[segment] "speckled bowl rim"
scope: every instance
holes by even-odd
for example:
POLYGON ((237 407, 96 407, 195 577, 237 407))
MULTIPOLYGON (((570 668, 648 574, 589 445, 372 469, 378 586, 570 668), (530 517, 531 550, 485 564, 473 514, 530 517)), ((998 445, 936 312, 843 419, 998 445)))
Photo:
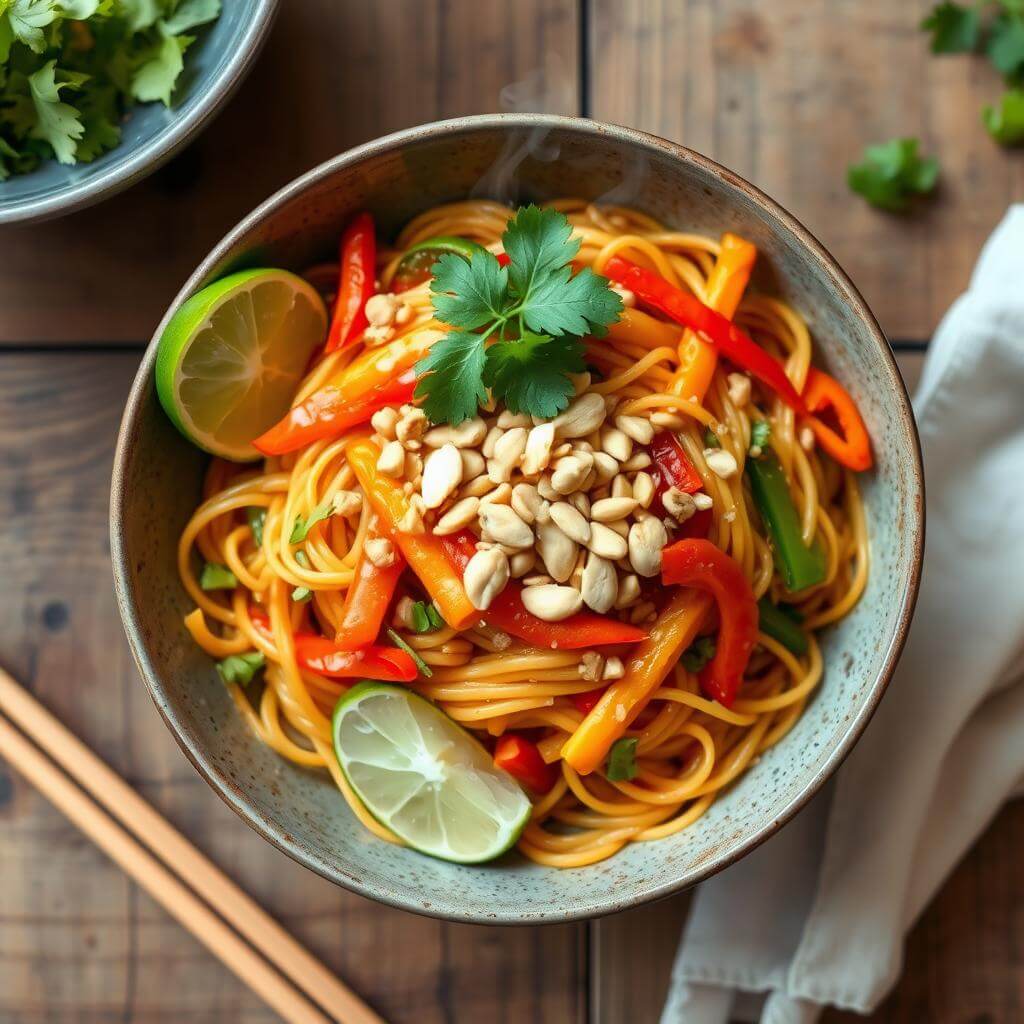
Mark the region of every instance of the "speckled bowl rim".
POLYGON ((803 225, 768 196, 731 171, 693 150, 641 131, 582 118, 533 114, 495 114, 454 118, 399 131, 357 147, 328 160, 280 189, 232 229, 211 251, 176 296, 149 343, 132 386, 120 428, 113 468, 110 521, 112 558, 116 597, 131 649, 156 706, 182 750, 215 792, 253 829, 299 863, 344 888, 390 906, 426 916, 465 923, 523 925, 592 919, 662 899, 699 883, 737 861, 778 831, 817 793, 845 759, 873 715, 887 687, 905 643, 919 588, 924 541, 924 480, 919 438, 906 388, 887 340, 860 293, 820 242, 803 225), (713 856, 685 875, 651 883, 643 893, 621 901, 610 892, 604 902, 581 907, 557 907, 521 915, 505 912, 482 914, 432 910, 395 892, 317 863, 291 835, 253 810, 232 780, 205 751, 193 746, 163 698, 163 688, 143 642, 140 621, 129 595, 129 568, 123 542, 124 466, 136 434, 140 406, 150 393, 157 342, 173 311, 191 294, 237 242, 270 215, 311 186, 366 158, 396 151, 421 140, 485 129, 564 129, 609 136, 627 147, 666 152, 682 163, 697 167, 750 198, 773 221, 797 238, 827 276, 871 338, 878 358, 886 362, 899 386, 893 397, 908 446, 908 469, 918 500, 911 517, 913 563, 899 609, 898 622, 875 682, 823 766, 806 780, 799 793, 767 824, 746 838, 727 854, 713 856))
POLYGON ((201 133, 234 93, 257 59, 278 11, 280 0, 259 0, 259 7, 234 49, 221 64, 196 104, 147 143, 125 154, 104 172, 74 184, 63 186, 53 193, 0 206, 0 225, 36 223, 66 215, 93 205, 131 186, 159 168, 201 133))

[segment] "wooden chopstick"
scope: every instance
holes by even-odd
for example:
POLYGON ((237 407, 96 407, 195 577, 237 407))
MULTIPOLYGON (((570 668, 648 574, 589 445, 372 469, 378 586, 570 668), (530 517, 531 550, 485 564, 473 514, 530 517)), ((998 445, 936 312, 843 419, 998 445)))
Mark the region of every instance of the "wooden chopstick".
POLYGON ((38 748, 0 715, 0 753, 74 823, 273 1008, 294 1024, 328 1024, 331 1019, 348 1024, 387 1024, 161 816, 122 779, 0 667, 0 710, 34 741, 38 748), (136 840, 147 846, 189 884, 186 886, 136 840), (308 1000, 313 999, 330 1013, 329 1019, 308 1000), (120 827, 110 816, 118 818, 128 831, 120 827))

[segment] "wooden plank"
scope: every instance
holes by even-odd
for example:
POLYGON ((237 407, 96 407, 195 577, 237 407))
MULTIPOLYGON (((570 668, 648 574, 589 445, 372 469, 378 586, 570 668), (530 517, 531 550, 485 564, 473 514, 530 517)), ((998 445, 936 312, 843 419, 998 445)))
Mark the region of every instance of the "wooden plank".
POLYGON ((1024 161, 990 142, 979 121, 979 110, 1002 92, 998 77, 980 57, 933 57, 918 24, 933 0, 835 2, 831 0, 779 0, 768 7, 745 0, 639 0, 632 4, 593 0, 590 39, 591 116, 649 130, 708 154, 757 184, 798 217, 827 245, 867 298, 890 338, 928 338, 951 301, 964 287, 980 246, 1013 200, 1024 198, 1024 161), (942 193, 918 217, 900 218, 877 212, 847 190, 844 173, 866 144, 914 134, 942 161, 942 193))
POLYGON ((267 47, 252 74, 213 126, 185 153, 149 180, 100 206, 53 223, 0 230, 0 343, 147 341, 171 298, 203 255, 238 219, 290 179, 351 146, 401 128, 450 116, 501 109, 500 90, 524 78, 553 55, 560 56, 562 82, 548 97, 558 113, 576 113, 577 43, 576 0, 522 0, 514 4, 480 3, 475 0, 385 0, 375 3, 339 3, 335 0, 284 2, 267 47))
MULTIPOLYGON (((508 929, 449 925, 385 908, 341 890, 297 865, 243 825, 199 778, 170 738, 132 664, 113 600, 107 536, 108 491, 114 438, 137 353, 0 353, 0 562, 4 572, 0 619, 0 660, 131 783, 390 1021, 435 1024, 457 1020, 527 1020, 559 1024, 584 1021, 586 926, 508 929)), ((45 1021, 147 1024, 267 1024, 276 1018, 199 945, 131 884, 8 765, 0 764, 0 1024, 40 1024, 45 1021)))

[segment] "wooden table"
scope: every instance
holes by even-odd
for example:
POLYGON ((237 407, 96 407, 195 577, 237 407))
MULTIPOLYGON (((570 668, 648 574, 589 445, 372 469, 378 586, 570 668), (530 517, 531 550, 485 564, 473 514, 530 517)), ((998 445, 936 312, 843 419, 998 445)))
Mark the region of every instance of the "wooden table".
MULTIPOLYGON (((257 69, 211 131, 168 167, 121 197, 59 222, 0 231, 0 657, 110 763, 392 1021, 655 1022, 686 903, 685 897, 590 925, 514 930, 448 925, 375 906, 304 871, 244 827, 200 781, 162 726, 127 652, 111 591, 107 529, 108 480, 116 428, 129 381, 152 329, 189 270, 228 227, 272 190, 327 156, 387 131, 446 116, 499 109, 501 88, 547 63, 549 91, 514 90, 520 108, 579 113, 645 128, 709 153, 768 190, 818 234, 851 273, 894 340, 907 375, 916 378, 925 343, 945 307, 964 286, 979 246, 1012 200, 1024 196, 1024 161, 993 147, 979 126, 978 111, 999 86, 981 60, 931 57, 917 28, 926 0, 779 0, 770 6, 746 0, 516 0, 384 0, 375 4, 288 0, 257 69), (915 134, 944 164, 942 193, 917 220, 879 215, 845 192, 844 170, 865 142, 915 134)), ((0 1022, 255 1024, 275 1018, 22 781, 0 763, 0 1022)), ((1015 804, 1004 811, 944 888, 911 936, 903 980, 874 1020, 887 1022, 1022 1020, 1024 809, 1015 804)))

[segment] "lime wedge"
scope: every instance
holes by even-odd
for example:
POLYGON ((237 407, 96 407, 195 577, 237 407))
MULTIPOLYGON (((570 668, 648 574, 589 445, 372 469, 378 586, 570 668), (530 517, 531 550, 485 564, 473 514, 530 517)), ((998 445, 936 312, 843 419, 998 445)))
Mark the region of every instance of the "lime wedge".
POLYGON ((334 748, 342 771, 370 813, 418 851, 461 864, 488 861, 507 851, 516 841, 530 817, 531 802, 509 774, 495 767, 484 747, 430 702, 402 687, 366 681, 358 684, 337 702, 333 717, 334 748))
POLYGON ((195 444, 212 454, 236 461, 250 461, 260 457, 251 442, 281 418, 288 409, 314 349, 323 342, 328 315, 320 295, 305 280, 279 269, 256 269, 237 272, 211 284, 189 298, 172 317, 160 338, 156 364, 156 385, 161 404, 177 428, 195 444))

